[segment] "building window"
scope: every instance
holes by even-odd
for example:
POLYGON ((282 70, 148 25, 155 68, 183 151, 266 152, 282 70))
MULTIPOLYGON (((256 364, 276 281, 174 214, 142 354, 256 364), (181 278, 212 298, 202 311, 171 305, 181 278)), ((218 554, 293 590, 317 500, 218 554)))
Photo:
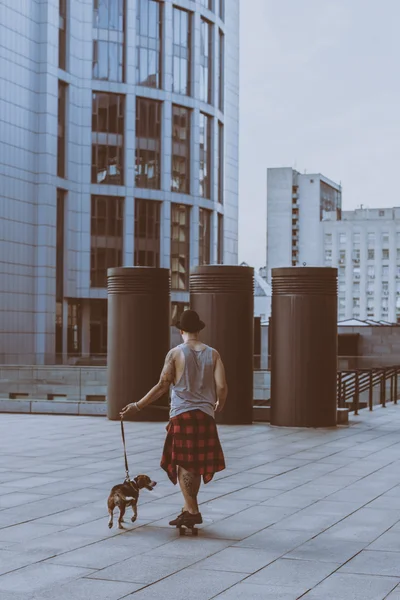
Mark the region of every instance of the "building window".
POLYGON ((172 181, 171 188, 173 192, 177 192, 190 194, 190 129, 191 111, 189 109, 175 105, 173 105, 172 110, 172 181))
POLYGON ((367 239, 368 245, 374 245, 375 243, 376 235, 375 237, 375 232, 368 232, 367 235, 367 239))
POLYGON ((368 281, 367 284, 367 294, 369 295, 373 295, 375 286, 373 281, 368 281))
POLYGON ((353 308, 359 308, 360 306, 360 298, 354 297, 353 298, 353 308))
POLYGON ((218 97, 219 95, 218 102, 219 109, 222 113, 224 110, 224 84, 225 54, 225 40, 223 32, 219 29, 219 69, 218 86, 219 84, 218 91, 218 97))
POLYGON ((61 356, 63 351, 63 309, 64 287, 64 253, 65 229, 64 222, 65 200, 66 191, 58 189, 57 194, 56 232, 56 320, 55 343, 55 350, 56 356, 61 356))
POLYGON ((67 86, 62 81, 58 81, 58 127, 57 150, 57 173, 58 177, 65 178, 66 174, 65 161, 66 163, 66 104, 67 86))
POLYGON ((332 262, 332 250, 325 250, 325 264, 331 264, 332 262))
POLYGON ((76 299, 68 299, 68 312, 67 335, 67 350, 68 356, 78 356, 81 354, 82 320, 81 302, 76 299))
POLYGON ((339 244, 342 246, 346 244, 346 234, 344 233, 340 233, 339 236, 339 244))
POLYGON ((107 300, 103 299, 94 299, 90 301, 90 356, 107 356, 107 325, 108 321, 107 306, 107 300))
POLYGON ((345 298, 340 297, 339 300, 339 309, 343 311, 346 307, 346 303, 345 298))
POLYGON ((143 98, 136 98, 136 147, 135 170, 135 185, 140 188, 155 189, 160 189, 161 153, 161 116, 162 106, 160 102, 143 98))
POLYGON ((384 249, 386 248, 382 249, 382 259, 385 260, 389 260, 389 249, 384 249))
POLYGON ((339 284, 339 292, 345 292, 346 290, 346 286, 345 281, 340 281, 339 284))
POLYGON ((345 266, 340 266, 339 269, 339 277, 341 278, 345 278, 346 272, 345 266))
POLYGON ((382 291, 384 295, 388 295, 389 293, 389 283, 387 282, 383 282, 382 285, 382 291))
MULTIPOLYGON (((322 221, 332 212, 336 213, 337 219, 340 220, 341 214, 341 201, 342 203, 341 191, 336 189, 322 181, 320 183, 320 220, 322 221)), ((314 182, 310 179, 310 183, 314 182)))
POLYGON ((218 202, 223 204, 224 200, 224 129, 223 125, 220 121, 218 124, 218 202))
POLYGON ((222 21, 224 21, 225 17, 225 0, 219 0, 219 16, 222 21))
POLYGON ((210 256, 211 234, 211 211, 201 208, 199 210, 199 265, 210 265, 210 256))
POLYGON ((360 267, 358 266, 354 266, 353 269, 353 276, 355 280, 360 279, 360 267))
POLYGON ((383 278, 387 279, 389 275, 389 266, 382 266, 382 278, 383 278))
POLYGON ((109 268, 122 266, 123 226, 123 199, 117 197, 93 196, 91 200, 91 287, 102 288, 107 287, 107 269, 109 268))
POLYGON ((367 268, 367 274, 368 278, 373 279, 375 278, 375 267, 371 265, 370 264, 367 268))
POLYGON ((367 256, 368 260, 374 260, 375 258, 375 250, 373 249, 368 249, 368 253, 367 256))
POLYGON ((389 243, 389 233, 387 232, 383 232, 382 235, 382 244, 384 245, 388 245, 389 243))
POLYGON ((358 249, 353 249, 353 262, 357 264, 361 263, 360 262, 360 250, 358 249))
POLYGON ((199 175, 200 197, 211 199, 211 163, 212 147, 211 143, 212 137, 212 118, 200 112, 200 160, 199 175))
POLYGON ((135 243, 134 262, 135 266, 160 267, 160 203, 141 199, 135 199, 135 243))
POLYGON ((358 295, 360 294, 360 283, 359 281, 355 281, 354 283, 353 281, 353 294, 358 295))
POLYGON ((400 277, 400 267, 398 264, 396 267, 396 279, 399 279, 400 277))
POLYGON ((379 210, 379 217, 384 217, 385 215, 385 211, 383 210, 379 210))
POLYGON ((223 264, 224 241, 224 218, 222 214, 218 213, 218 237, 217 256, 217 260, 218 264, 223 264))
POLYGON ((212 104, 212 42, 212 24, 207 20, 202 18, 200 28, 200 100, 212 104))
POLYGON ((191 95, 191 57, 192 35, 192 15, 184 10, 173 6, 173 92, 185 95, 191 95))
POLYGON ((157 0, 137 0, 137 26, 136 30, 137 48, 136 73, 136 84, 154 88, 161 88, 162 78, 161 70, 162 62, 161 54, 162 42, 162 4, 157 0))
POLYGON ((353 243, 355 244, 359 244, 361 236, 359 232, 354 232, 353 235, 353 243))
POLYGON ((66 191, 59 189, 57 191, 57 202, 56 225, 56 302, 62 302, 64 297, 64 258, 65 228, 64 224, 65 204, 66 191))
POLYGON ((59 0, 59 37, 58 35, 59 43, 59 60, 58 65, 60 69, 66 70, 67 43, 67 0, 59 0))
POLYGON ((339 265, 345 265, 346 261, 346 251, 344 250, 339 250, 339 265))
POLYGON ((331 245, 332 243, 332 234, 330 233, 326 233, 324 237, 325 246, 326 245, 331 245))
POLYGON ((92 106, 92 183, 112 185, 123 185, 124 181, 124 158, 123 154, 124 146, 124 99, 123 95, 94 92, 92 106))
POLYGON ((93 78, 99 80, 105 80, 117 82, 124 82, 124 31, 125 27, 124 18, 124 0, 94 0, 93 27, 94 27, 93 38, 93 78))
POLYGON ((188 290, 189 286, 190 246, 190 207, 185 205, 172 204, 171 209, 171 289, 178 291, 183 291, 188 290))
POLYGON ((213 9, 213 0, 200 0, 200 4, 204 7, 207 8, 212 11, 213 9))
POLYGON ((172 303, 171 304, 171 325, 175 327, 176 324, 180 319, 184 311, 189 309, 190 307, 189 305, 183 302, 174 302, 172 303))

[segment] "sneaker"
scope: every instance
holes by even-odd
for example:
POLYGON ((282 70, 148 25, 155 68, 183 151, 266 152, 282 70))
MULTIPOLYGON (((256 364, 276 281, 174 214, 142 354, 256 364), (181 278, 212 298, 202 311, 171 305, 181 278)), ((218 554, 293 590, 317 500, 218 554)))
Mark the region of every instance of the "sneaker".
POLYGON ((202 524, 203 520, 202 519, 201 513, 194 514, 184 511, 175 519, 168 524, 176 527, 186 526, 184 527, 193 527, 196 525, 202 524))

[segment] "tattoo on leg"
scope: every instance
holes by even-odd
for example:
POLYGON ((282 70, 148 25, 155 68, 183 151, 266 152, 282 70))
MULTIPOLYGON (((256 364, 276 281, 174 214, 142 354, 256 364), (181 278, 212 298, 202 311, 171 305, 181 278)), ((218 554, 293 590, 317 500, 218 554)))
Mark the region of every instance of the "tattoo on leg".
POLYGON ((194 488, 194 478, 192 474, 188 472, 184 472, 182 478, 184 487, 187 493, 191 498, 195 498, 196 494, 194 488))

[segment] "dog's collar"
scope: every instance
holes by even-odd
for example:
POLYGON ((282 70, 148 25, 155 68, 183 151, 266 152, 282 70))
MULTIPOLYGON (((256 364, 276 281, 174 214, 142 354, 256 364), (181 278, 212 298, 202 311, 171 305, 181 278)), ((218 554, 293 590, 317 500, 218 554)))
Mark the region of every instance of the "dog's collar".
POLYGON ((139 488, 136 482, 135 481, 130 479, 131 478, 126 478, 125 481, 126 484, 134 485, 133 486, 137 489, 135 490, 139 490, 139 488))

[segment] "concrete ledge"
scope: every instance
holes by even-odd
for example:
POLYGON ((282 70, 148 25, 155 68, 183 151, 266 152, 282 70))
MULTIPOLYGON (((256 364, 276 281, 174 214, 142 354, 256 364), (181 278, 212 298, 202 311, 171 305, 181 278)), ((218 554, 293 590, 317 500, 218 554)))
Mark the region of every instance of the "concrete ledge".
POLYGON ((256 422, 265 422, 269 423, 270 421, 270 410, 271 410, 269 406, 257 406, 253 407, 253 421, 256 422))
POLYGON ((44 414, 49 414, 91 416, 105 416, 107 413, 107 406, 106 402, 72 402, 56 400, 36 399, 27 400, 23 399, 8 400, 0 398, 0 413, 44 414))
POLYGON ((349 409, 347 408, 338 408, 337 411, 337 424, 340 425, 348 424, 349 420, 349 409))
POLYGON ((50 414, 57 414, 78 415, 79 413, 78 403, 57 401, 48 401, 31 401, 31 413, 50 414))

